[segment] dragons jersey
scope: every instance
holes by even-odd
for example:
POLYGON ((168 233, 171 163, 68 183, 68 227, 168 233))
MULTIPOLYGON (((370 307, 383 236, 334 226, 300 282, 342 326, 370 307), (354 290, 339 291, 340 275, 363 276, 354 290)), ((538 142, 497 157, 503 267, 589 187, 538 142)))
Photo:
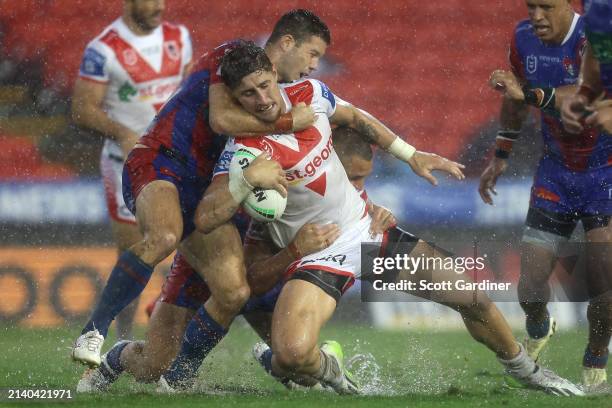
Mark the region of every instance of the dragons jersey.
MULTIPOLYGON (((575 84, 578 80, 582 56, 586 40, 583 18, 575 14, 570 28, 563 42, 559 45, 551 45, 545 44, 537 37, 529 20, 524 20, 517 25, 512 38, 509 57, 512 70, 520 79, 531 87, 549 88, 575 84)), ((612 140, 604 136, 600 136, 595 129, 587 129, 579 135, 575 135, 565 132, 558 113, 542 112, 541 119, 541 125, 545 148, 545 156, 563 165, 570 170, 579 171, 607 167, 612 156, 612 140)))
POLYGON ((333 147, 329 119, 335 112, 336 104, 334 95, 323 83, 312 79, 305 79, 282 87, 281 92, 287 111, 295 104, 302 102, 312 106, 316 115, 316 120, 313 126, 293 134, 270 135, 259 138, 236 138, 236 150, 243 146, 256 148, 270 153, 273 159, 279 162, 284 170, 289 184, 287 205, 283 216, 277 221, 267 224, 272 239, 278 247, 287 247, 299 229, 306 223, 336 223, 343 231, 356 226, 366 213, 365 202, 349 181, 345 171, 333 147))
POLYGON ((82 79, 93 81, 109 85, 103 103, 106 111, 110 118, 141 135, 146 129, 158 110, 180 84, 186 65, 192 61, 192 47, 189 33, 185 27, 164 22, 148 35, 137 36, 127 27, 122 18, 118 18, 93 40, 88 45, 84 53, 79 74, 82 79))
POLYGON ((608 98, 612 97, 612 1, 608 0, 584 0, 584 5, 587 37, 596 58, 600 61, 601 79, 608 98))

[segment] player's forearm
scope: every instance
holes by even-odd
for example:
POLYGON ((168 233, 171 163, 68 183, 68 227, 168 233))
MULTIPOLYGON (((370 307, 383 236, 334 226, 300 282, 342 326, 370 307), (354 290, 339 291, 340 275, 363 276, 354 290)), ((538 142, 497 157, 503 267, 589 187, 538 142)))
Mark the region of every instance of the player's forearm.
POLYGON ((266 134, 275 133, 275 128, 274 123, 268 123, 260 120, 241 109, 233 106, 232 108, 221 111, 211 109, 210 116, 210 124, 213 131, 220 134, 247 137, 259 136, 266 134))
POLYGON ((368 113, 346 102, 341 103, 339 102, 335 113, 330 119, 331 123, 341 126, 347 126, 356 130, 375 144, 386 150, 398 136, 394 133, 381 122, 368 113))
POLYGON ((72 106, 72 118, 75 123, 80 126, 95 130, 103 134, 107 137, 116 141, 121 142, 127 139, 138 137, 135 133, 128 128, 110 118, 104 110, 97 106, 93 106, 89 104, 80 104, 76 101, 72 106))
POLYGON ((216 228, 230 220, 239 208, 240 204, 236 202, 229 190, 229 186, 226 182, 224 187, 217 189, 211 193, 207 192, 202 199, 197 208, 195 218, 195 225, 198 231, 206 234, 211 232, 216 228))
POLYGON ((504 98, 502 102, 500 114, 500 125, 501 129, 520 131, 524 122, 527 117, 529 109, 525 103, 516 101, 506 98, 504 98))
POLYGON ((209 112, 209 119, 210 125, 213 131, 220 134, 245 136, 266 134, 274 132, 275 128, 274 124, 261 121, 253 115, 246 112, 233 99, 226 86, 222 84, 215 84, 210 87, 209 94, 210 107, 209 112))
POLYGON ((254 262, 247 267, 247 279, 253 295, 260 296, 272 289, 281 278, 291 263, 296 259, 289 249, 285 248, 271 257, 254 262))
POLYGON ((561 108, 565 99, 572 96, 576 93, 579 88, 577 85, 566 85, 568 86, 563 86, 556 88, 555 103, 555 109, 559 112, 561 108))

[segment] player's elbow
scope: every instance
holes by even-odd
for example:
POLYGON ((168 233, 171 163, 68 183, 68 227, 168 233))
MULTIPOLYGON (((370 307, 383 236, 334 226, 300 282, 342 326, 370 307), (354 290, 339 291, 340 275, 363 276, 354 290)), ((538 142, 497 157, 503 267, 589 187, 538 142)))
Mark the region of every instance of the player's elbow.
POLYGON ((211 112, 209 120, 209 124, 214 133, 221 134, 229 134, 229 123, 227 118, 225 114, 219 113, 211 112))

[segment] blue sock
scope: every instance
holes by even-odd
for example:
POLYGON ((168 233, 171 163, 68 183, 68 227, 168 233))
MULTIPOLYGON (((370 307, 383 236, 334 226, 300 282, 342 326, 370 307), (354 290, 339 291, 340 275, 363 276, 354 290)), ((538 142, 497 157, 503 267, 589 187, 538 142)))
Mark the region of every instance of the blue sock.
POLYGON ((181 385, 186 384, 196 376, 198 370, 204 359, 213 348, 220 342, 227 332, 224 328, 211 318, 203 306, 201 306, 186 328, 183 341, 180 352, 168 370, 164 373, 164 377, 170 385, 181 385))
POLYGON ((108 370, 104 364, 101 364, 99 368, 100 372, 111 382, 114 382, 124 370, 123 366, 121 364, 120 359, 121 353, 124 349, 131 341, 119 341, 107 352, 106 357, 106 361, 112 372, 108 370))
POLYGON ((584 353, 583 362, 583 367, 596 368, 602 369, 606 368, 608 360, 609 354, 607 350, 603 356, 597 356, 592 352, 588 346, 587 346, 584 353))
POLYGON ((267 373, 272 374, 272 356, 273 354, 271 349, 267 349, 261 356, 259 360, 260 363, 263 367, 267 373))
POLYGON ((533 339, 539 339, 544 337, 548 334, 550 327, 550 317, 547 311, 545 320, 540 322, 535 321, 527 317, 526 322, 526 330, 529 336, 533 339))
POLYGON ((118 314, 135 299, 140 295, 149 281, 153 271, 153 268, 145 263, 133 253, 129 251, 125 251, 120 256, 108 280, 96 307, 90 319, 83 329, 82 334, 92 330, 96 329, 106 338, 108 330, 111 323, 118 314))

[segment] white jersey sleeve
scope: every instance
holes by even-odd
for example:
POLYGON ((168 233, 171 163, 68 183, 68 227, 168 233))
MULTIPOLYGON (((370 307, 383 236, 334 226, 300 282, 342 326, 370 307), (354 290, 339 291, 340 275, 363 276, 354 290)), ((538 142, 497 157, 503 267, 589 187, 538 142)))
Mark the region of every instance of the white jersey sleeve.
POLYGON ((185 66, 192 62, 193 56, 193 51, 192 40, 188 30, 185 26, 181 25, 179 26, 181 33, 183 47, 182 49, 183 53, 182 57, 184 67, 185 66))
POLYGON ((312 79, 311 81, 313 84, 313 93, 312 106, 316 113, 324 113, 327 117, 331 117, 335 113, 336 107, 336 100, 335 96, 332 92, 323 82, 316 80, 312 79))
POLYGON ((220 156, 214 168, 213 173, 213 179, 218 176, 228 174, 231 161, 237 148, 237 145, 234 138, 230 137, 227 141, 223 151, 220 156))
POLYGON ((79 76, 83 78, 102 83, 108 83, 110 80, 110 72, 112 72, 112 66, 114 57, 114 53, 103 44, 96 40, 92 40, 87 46, 84 52, 79 71, 79 76))

